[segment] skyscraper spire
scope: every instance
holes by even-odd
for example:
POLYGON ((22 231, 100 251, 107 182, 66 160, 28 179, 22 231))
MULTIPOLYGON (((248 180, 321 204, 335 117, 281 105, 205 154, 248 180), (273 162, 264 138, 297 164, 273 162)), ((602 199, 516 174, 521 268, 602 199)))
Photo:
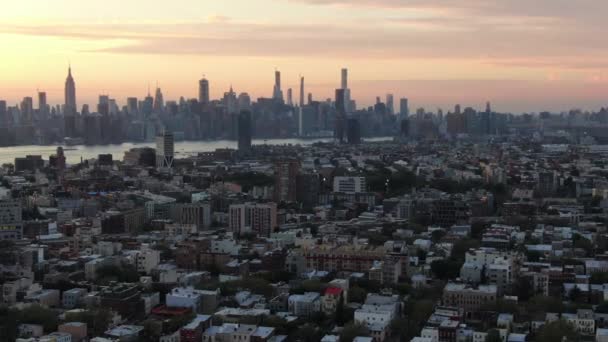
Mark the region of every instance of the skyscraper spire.
POLYGON ((65 114, 71 115, 75 114, 77 109, 76 100, 75 83, 73 77, 71 73, 71 63, 68 66, 68 75, 65 82, 65 87, 64 91, 65 99, 64 108, 65 114))

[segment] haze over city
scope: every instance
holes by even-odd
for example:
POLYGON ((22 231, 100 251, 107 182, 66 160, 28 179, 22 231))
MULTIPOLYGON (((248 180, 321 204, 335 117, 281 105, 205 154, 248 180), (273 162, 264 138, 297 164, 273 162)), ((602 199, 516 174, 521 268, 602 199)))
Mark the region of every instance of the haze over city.
POLYGON ((284 88, 298 88, 300 74, 307 78, 307 89, 318 99, 333 98, 341 67, 348 67, 351 72, 352 97, 362 106, 373 105, 376 97, 391 92, 397 97, 408 97, 412 106, 448 110, 458 103, 481 109, 488 100, 501 112, 567 111, 572 108, 595 110, 606 104, 605 96, 608 92, 608 50, 604 42, 608 29, 603 17, 608 10, 608 2, 587 0, 577 1, 554 0, 494 2, 467 0, 417 0, 343 1, 339 0, 179 1, 123 1, 85 2, 66 0, 47 2, 26 0, 5 3, 0 14, 0 41, 5 47, 0 58, 0 94, 11 106, 26 96, 34 96, 37 89, 47 92, 49 104, 63 104, 63 83, 67 66, 71 62, 78 81, 78 103, 96 104, 99 93, 108 94, 122 104, 131 96, 145 97, 148 85, 162 87, 166 99, 196 97, 198 80, 204 74, 211 82, 211 98, 219 98, 232 84, 236 92, 247 92, 254 98, 272 96, 272 72, 276 67, 282 71, 284 88))

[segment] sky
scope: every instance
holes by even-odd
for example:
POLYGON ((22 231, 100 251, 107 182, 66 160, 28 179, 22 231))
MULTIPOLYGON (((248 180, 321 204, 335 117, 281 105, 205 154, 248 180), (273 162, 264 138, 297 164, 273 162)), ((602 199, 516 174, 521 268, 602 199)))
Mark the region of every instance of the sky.
POLYGON ((608 0, 229 0, 115 0, 93 1, 71 0, 21 0, 3 2, 0 14, 0 98, 15 104, 25 96, 35 96, 37 89, 47 92, 50 104, 62 103, 67 66, 71 64, 76 83, 78 105, 96 103, 99 93, 108 94, 123 105, 127 96, 143 97, 158 84, 167 100, 196 97, 198 80, 204 75, 209 79, 212 97, 218 98, 232 85, 236 92, 247 92, 254 97, 271 96, 275 67, 281 71, 284 92, 291 86, 298 95, 299 75, 305 76, 307 93, 312 92, 315 99, 331 97, 339 82, 341 67, 349 68, 351 94, 361 106, 373 103, 376 97, 391 93, 397 98, 408 97, 412 111, 418 108, 450 110, 457 103, 482 109, 489 100, 494 110, 505 112, 565 111, 574 108, 595 110, 608 105, 608 26, 604 17, 608 10, 608 0))

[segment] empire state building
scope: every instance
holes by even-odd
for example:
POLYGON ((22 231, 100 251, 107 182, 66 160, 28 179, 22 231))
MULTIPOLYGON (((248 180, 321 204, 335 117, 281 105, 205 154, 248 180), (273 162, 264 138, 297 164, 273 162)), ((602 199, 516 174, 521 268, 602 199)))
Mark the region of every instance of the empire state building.
POLYGON ((65 114, 72 115, 76 114, 77 110, 76 99, 75 83, 71 73, 71 65, 68 70, 68 75, 66 79, 65 86, 65 109, 64 107, 65 114))

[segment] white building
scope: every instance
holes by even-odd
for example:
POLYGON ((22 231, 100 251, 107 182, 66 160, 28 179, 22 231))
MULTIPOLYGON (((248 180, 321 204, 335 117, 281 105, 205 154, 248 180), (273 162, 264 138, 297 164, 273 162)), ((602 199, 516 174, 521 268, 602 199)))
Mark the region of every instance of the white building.
POLYGON ((333 191, 336 192, 350 194, 366 192, 366 181, 365 177, 355 177, 339 176, 334 178, 333 183, 333 191))
POLYGON ((289 312, 296 316, 301 317, 308 317, 317 312, 321 311, 321 298, 319 294, 315 292, 308 292, 302 295, 295 294, 288 297, 288 308, 289 312))
POLYGON ((142 272, 148 274, 155 268, 159 265, 160 261, 160 257, 161 251, 152 249, 146 244, 142 244, 138 253, 136 257, 136 267, 138 272, 142 272))
POLYGON ((84 298, 88 291, 84 288, 74 288, 63 292, 62 303, 63 308, 68 309, 72 309, 78 306, 83 303, 84 298))

